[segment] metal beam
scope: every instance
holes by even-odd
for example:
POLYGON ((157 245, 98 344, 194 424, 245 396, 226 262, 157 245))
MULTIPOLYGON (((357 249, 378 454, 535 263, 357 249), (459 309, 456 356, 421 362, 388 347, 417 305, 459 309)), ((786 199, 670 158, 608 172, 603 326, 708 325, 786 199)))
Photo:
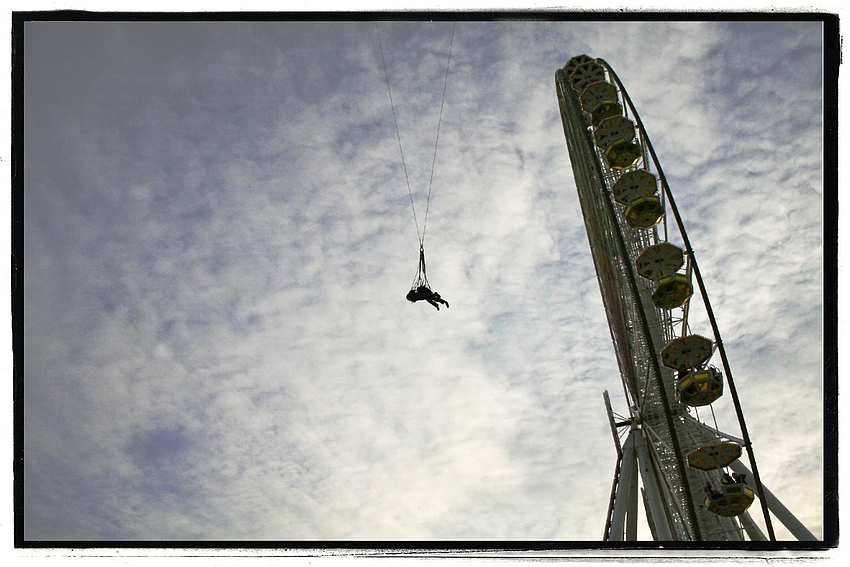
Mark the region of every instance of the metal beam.
POLYGON ((636 435, 635 448, 640 472, 644 489, 646 493, 646 501, 649 507, 648 514, 654 519, 656 536, 659 541, 669 541, 674 540, 672 529, 668 522, 668 516, 665 511, 666 504, 658 489, 659 483, 646 447, 646 442, 642 435, 636 435))
POLYGON ((765 541, 768 539, 753 520, 748 511, 744 511, 739 517, 741 523, 750 539, 753 541, 765 541))
POLYGON ((635 483, 636 477, 636 458, 634 444, 634 436, 631 432, 623 447, 623 454, 612 519, 610 541, 623 541, 626 534, 626 517, 634 514, 630 514, 633 499, 635 503, 635 510, 637 496, 635 483))

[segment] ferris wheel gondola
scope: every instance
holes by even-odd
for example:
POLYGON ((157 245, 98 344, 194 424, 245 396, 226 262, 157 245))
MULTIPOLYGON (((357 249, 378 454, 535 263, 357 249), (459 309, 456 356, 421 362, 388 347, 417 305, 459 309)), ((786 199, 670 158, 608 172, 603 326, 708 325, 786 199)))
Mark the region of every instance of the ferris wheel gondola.
POLYGON ((684 370, 680 372, 677 382, 677 392, 681 402, 692 407, 699 407, 709 405, 721 397, 723 393, 722 375, 716 368, 708 367, 702 370, 696 369, 684 370))
POLYGON ((731 518, 741 515, 751 506, 755 499, 755 495, 752 489, 742 483, 734 484, 721 484, 717 497, 706 496, 704 500, 704 504, 709 511, 720 516, 731 518))
POLYGON ((635 261, 637 273, 643 277, 654 281, 658 281, 662 278, 669 276, 677 272, 684 264, 684 253, 681 248, 668 242, 664 242, 647 247, 635 261))
POLYGON ((591 61, 576 66, 574 70, 570 73, 570 79, 573 89, 578 93, 583 92, 589 85, 600 82, 605 81, 605 72, 601 65, 593 61, 591 61))
POLYGON ((622 174, 613 185, 611 190, 615 200, 620 204, 627 205, 641 197, 657 195, 657 179, 655 175, 650 172, 642 169, 630 171, 622 174))
POLYGON ((661 360, 663 365, 674 370, 684 370, 692 368, 700 368, 708 361, 712 354, 713 350, 713 345, 710 339, 696 334, 675 338, 663 348, 661 352, 661 360))
POLYGON ((706 471, 711 471, 727 467, 733 462, 739 459, 742 454, 742 448, 740 444, 729 441, 723 441, 702 446, 696 449, 687 455, 688 466, 706 471))
POLYGON ((622 113, 622 106, 619 101, 616 88, 605 80, 589 84, 580 95, 580 103, 583 109, 590 114, 592 118, 591 122, 593 126, 598 126, 602 120, 623 114, 622 113))

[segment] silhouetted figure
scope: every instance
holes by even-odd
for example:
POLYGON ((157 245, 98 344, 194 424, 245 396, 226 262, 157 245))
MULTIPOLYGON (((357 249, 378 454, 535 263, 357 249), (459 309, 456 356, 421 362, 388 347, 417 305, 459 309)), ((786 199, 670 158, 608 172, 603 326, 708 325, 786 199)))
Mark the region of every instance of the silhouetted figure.
POLYGON ((732 479, 733 477, 735 483, 739 483, 746 484, 746 474, 740 474, 733 472, 732 475, 732 479))
POLYGON ((414 302, 424 300, 431 304, 439 311, 440 308, 438 303, 443 303, 448 309, 449 307, 448 302, 441 298, 439 293, 434 292, 425 286, 420 286, 415 289, 410 290, 406 297, 409 301, 414 302))
POLYGON ((705 482, 704 490, 709 497, 715 500, 723 497, 722 493, 715 491, 710 481, 705 482))
POLYGON ((724 484, 734 484, 735 480, 726 473, 725 472, 723 473, 722 482, 724 484))

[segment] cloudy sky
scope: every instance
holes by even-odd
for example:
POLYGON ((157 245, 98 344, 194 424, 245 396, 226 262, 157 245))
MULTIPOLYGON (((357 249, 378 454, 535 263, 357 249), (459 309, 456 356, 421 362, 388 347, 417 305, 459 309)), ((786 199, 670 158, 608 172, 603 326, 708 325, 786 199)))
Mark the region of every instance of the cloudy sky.
MULTIPOLYGON (((601 540, 616 457, 601 393, 608 389, 616 412, 627 411, 572 175, 554 88, 554 72, 576 54, 604 58, 617 71, 641 114, 683 215, 726 345, 763 481, 816 536, 822 535, 822 133, 823 29, 818 22, 617 23, 521 21, 460 22, 456 25, 425 242, 430 283, 451 303, 448 310, 405 301, 418 261, 418 241, 374 22, 36 22, 25 25, 25 255, 24 538, 36 540, 601 540)), ((387 21, 378 23, 413 199, 422 223, 452 28, 450 22, 387 21)), ((715 404, 719 428, 739 435, 728 396, 715 404)), ((792 537, 778 524, 778 538, 792 537)))

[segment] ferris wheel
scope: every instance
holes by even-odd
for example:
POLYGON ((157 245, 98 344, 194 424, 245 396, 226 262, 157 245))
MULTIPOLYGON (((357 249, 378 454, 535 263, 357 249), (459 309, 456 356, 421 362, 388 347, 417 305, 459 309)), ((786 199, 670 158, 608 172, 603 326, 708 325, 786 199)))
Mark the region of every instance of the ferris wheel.
POLYGON ((658 159, 628 94, 607 62, 580 54, 556 72, 555 81, 564 130, 589 241, 628 407, 626 417, 614 413, 607 390, 603 395, 618 457, 604 531, 604 540, 637 540, 640 507, 654 541, 775 540, 771 512, 798 540, 815 540, 813 534, 762 484, 731 370, 693 251, 658 159), (732 404, 737 420, 738 436, 722 432, 716 421, 715 404, 732 404), (766 534, 750 514, 760 509, 766 534))

